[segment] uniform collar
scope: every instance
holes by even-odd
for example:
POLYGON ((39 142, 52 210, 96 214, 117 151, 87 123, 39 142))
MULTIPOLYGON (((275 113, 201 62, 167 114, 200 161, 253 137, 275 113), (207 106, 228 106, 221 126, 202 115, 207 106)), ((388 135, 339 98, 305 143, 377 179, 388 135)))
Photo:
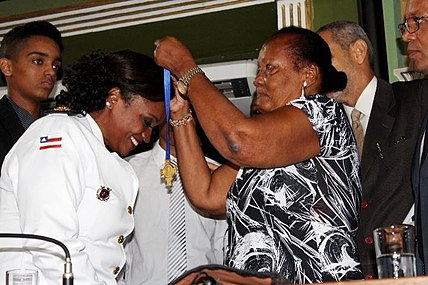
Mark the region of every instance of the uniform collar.
POLYGON ((88 114, 85 116, 89 125, 89 127, 92 132, 97 138, 100 142, 104 144, 104 140, 103 135, 100 128, 96 122, 92 117, 90 114, 88 114))

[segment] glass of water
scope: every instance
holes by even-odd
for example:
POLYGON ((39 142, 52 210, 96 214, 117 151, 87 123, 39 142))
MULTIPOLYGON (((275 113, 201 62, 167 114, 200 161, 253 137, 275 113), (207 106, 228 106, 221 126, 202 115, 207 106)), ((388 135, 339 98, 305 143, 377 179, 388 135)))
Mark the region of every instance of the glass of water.
POLYGON ((38 275, 38 274, 37 270, 29 269, 13 269, 15 270, 10 270, 6 271, 6 285, 37 285, 38 275))
POLYGON ((393 226, 377 228, 373 232, 377 263, 377 266, 379 278, 395 278, 416 276, 415 251, 415 231, 414 226, 408 225, 391 225, 393 226))

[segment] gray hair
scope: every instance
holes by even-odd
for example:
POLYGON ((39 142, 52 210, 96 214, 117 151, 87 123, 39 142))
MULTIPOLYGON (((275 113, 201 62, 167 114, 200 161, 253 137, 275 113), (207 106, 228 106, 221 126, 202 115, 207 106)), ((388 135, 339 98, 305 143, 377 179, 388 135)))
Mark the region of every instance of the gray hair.
POLYGON ((331 31, 334 42, 340 45, 342 49, 347 50, 349 49, 350 45, 360 39, 366 42, 368 50, 368 54, 370 66, 373 68, 373 47, 371 42, 366 33, 361 26, 354 22, 346 20, 340 20, 325 25, 318 29, 317 32, 318 33, 325 31, 331 31))

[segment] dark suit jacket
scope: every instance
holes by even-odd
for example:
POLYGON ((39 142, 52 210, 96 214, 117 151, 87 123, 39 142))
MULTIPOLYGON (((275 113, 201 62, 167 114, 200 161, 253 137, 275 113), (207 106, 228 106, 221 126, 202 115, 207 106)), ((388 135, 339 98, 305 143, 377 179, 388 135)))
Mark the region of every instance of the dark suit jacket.
POLYGON ((378 227, 402 223, 413 203, 413 199, 411 183, 411 169, 412 159, 421 124, 428 107, 428 81, 398 82, 391 85, 383 80, 378 80, 378 84, 365 137, 361 165, 363 188, 363 196, 360 217, 360 224, 357 239, 363 271, 365 275, 377 276, 376 263, 372 231, 378 227))
POLYGON ((13 107, 7 98, 4 95, 0 100, 0 165, 2 165, 6 155, 15 143, 23 133, 24 129, 18 116, 14 110, 13 107))
MULTIPOLYGON (((428 160, 427 156, 419 158, 424 146, 421 144, 428 122, 428 114, 424 119, 421 127, 414 155, 412 169, 412 179, 415 201, 415 215, 418 235, 417 246, 417 256, 418 254, 417 263, 418 275, 425 274, 428 272, 428 160), (420 211, 420 215, 416 214, 420 211)), ((428 90, 425 90, 425 96, 428 96, 428 90)), ((427 140, 428 136, 425 136, 425 140, 427 140)))

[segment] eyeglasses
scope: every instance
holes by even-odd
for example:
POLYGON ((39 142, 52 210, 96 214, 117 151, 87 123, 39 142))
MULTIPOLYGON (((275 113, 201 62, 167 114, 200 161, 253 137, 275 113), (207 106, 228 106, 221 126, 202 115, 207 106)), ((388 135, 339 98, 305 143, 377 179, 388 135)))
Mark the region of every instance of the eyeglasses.
POLYGON ((406 31, 410 34, 414 33, 418 31, 420 27, 420 23, 424 22, 428 17, 428 16, 412 16, 414 17, 405 18, 405 21, 402 23, 398 25, 398 28, 403 36, 406 31))

